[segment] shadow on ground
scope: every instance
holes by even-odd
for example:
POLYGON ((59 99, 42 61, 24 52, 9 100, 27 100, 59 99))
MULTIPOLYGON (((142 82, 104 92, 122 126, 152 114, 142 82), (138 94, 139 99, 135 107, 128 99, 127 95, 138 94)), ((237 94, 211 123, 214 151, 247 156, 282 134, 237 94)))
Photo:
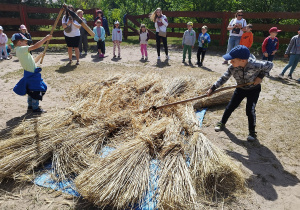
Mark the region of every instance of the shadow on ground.
POLYGON ((235 135, 225 128, 225 132, 232 142, 246 149, 248 154, 249 155, 243 155, 233 151, 226 150, 227 154, 241 162, 243 165, 253 172, 253 175, 247 180, 249 187, 255 191, 258 194, 263 197, 267 200, 273 201, 278 199, 278 195, 274 187, 277 186, 285 187, 297 185, 300 181, 296 176, 292 174, 285 170, 280 162, 272 152, 269 148, 259 143, 259 141, 252 143, 239 139, 235 135))
POLYGON ((59 69, 55 70, 57 73, 63 73, 61 74, 67 73, 76 69, 77 67, 77 65, 73 64, 68 64, 65 66, 60 66, 59 69))
POLYGON ((31 111, 27 111, 26 113, 21 116, 17 117, 15 117, 11 119, 6 122, 6 128, 0 131, 0 137, 3 138, 7 135, 8 135, 10 131, 20 124, 22 122, 28 119, 36 118, 40 116, 42 114, 38 113, 34 113, 31 111))

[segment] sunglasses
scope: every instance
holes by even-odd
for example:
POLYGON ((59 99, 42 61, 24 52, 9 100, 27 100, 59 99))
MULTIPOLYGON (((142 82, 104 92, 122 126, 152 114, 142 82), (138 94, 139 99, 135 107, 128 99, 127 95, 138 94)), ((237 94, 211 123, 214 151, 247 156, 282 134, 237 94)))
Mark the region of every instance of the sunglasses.
POLYGON ((239 16, 244 16, 242 15, 236 15, 239 16))

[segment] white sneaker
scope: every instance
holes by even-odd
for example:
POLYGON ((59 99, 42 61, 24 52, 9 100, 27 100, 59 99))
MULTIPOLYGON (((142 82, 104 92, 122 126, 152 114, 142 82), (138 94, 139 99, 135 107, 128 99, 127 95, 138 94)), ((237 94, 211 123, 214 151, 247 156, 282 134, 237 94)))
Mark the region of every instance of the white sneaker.
POLYGON ((160 60, 160 56, 158 56, 157 60, 160 60))
POLYGON ((167 55, 166 54, 166 59, 169 60, 171 58, 167 55))
POLYGON ((284 76, 281 72, 278 76, 279 78, 283 78, 284 76))

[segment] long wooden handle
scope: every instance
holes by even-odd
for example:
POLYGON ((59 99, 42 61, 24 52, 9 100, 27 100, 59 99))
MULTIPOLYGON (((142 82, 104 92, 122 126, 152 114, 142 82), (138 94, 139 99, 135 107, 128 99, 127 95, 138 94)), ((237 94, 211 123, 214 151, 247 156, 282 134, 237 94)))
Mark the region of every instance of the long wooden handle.
MULTIPOLYGON (((51 35, 52 35, 58 23, 58 22, 64 11, 64 10, 63 6, 60 10, 58 15, 53 26, 52 27, 50 34, 51 35)), ((44 49, 43 54, 41 58, 40 64, 42 64, 46 51, 47 51, 50 40, 49 39, 46 43, 46 45, 44 49)))
POLYGON ((95 35, 95 33, 91 30, 89 26, 83 22, 81 18, 74 12, 68 9, 66 5, 63 5, 64 9, 72 16, 72 18, 78 22, 90 35, 90 36, 94 37, 95 35))
MULTIPOLYGON (((195 100, 197 100, 210 96, 206 94, 203 94, 203 95, 181 101, 176 102, 160 106, 154 107, 152 108, 157 109, 159 109, 175 105, 188 102, 195 100)), ((248 83, 232 86, 225 87, 218 89, 210 94, 212 95, 222 91, 230 89, 237 88, 250 85, 254 83, 255 82, 251 82, 249 83, 248 83)))

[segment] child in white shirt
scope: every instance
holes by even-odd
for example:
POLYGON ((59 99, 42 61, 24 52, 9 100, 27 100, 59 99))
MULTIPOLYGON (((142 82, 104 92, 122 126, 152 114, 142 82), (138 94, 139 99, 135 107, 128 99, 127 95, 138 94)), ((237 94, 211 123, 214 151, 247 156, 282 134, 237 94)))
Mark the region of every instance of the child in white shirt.
POLYGON ((121 31, 119 24, 120 26, 119 21, 115 21, 114 26, 114 28, 112 32, 112 40, 114 44, 113 49, 113 57, 116 58, 115 51, 116 45, 118 48, 118 58, 120 58, 120 44, 122 41, 122 29, 121 31))

